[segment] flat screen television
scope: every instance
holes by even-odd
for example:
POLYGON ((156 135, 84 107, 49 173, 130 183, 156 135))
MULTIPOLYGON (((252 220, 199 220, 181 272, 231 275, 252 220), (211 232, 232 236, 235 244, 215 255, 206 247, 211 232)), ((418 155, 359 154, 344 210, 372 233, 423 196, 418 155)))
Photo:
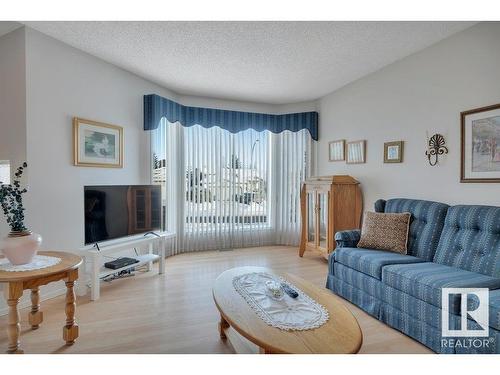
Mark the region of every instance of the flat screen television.
POLYGON ((161 188, 157 185, 114 185, 110 186, 84 186, 85 245, 118 238, 160 230, 162 217, 161 210, 161 188))

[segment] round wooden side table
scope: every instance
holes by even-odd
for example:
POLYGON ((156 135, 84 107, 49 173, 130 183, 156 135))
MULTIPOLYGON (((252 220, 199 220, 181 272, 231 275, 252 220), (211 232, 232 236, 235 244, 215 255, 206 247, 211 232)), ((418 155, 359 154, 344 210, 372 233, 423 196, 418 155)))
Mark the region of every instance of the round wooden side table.
POLYGON ((4 287, 5 297, 9 306, 7 331, 9 342, 7 353, 24 353, 20 347, 19 336, 20 331, 19 314, 17 307, 19 300, 23 294, 24 290, 30 289, 32 306, 29 315, 29 323, 32 329, 38 329, 43 320, 43 314, 40 310, 39 293, 39 287, 60 280, 64 280, 67 288, 66 295, 66 304, 65 308, 66 318, 66 323, 63 329, 63 337, 67 345, 72 345, 78 337, 79 331, 75 319, 76 299, 74 289, 74 283, 78 278, 78 268, 82 262, 82 258, 76 255, 64 252, 44 251, 39 251, 38 255, 50 256, 61 258, 61 262, 53 266, 41 269, 30 271, 18 271, 14 272, 0 271, 0 283, 7 283, 4 287))

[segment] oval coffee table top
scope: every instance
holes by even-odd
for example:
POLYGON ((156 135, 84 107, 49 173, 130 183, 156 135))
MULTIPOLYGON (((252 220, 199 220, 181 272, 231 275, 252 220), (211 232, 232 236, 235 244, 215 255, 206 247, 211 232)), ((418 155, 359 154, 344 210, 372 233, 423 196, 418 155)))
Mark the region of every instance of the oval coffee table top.
POLYGON ((29 271, 0 271, 0 283, 5 282, 22 281, 50 275, 78 268, 82 262, 82 258, 79 256, 71 253, 55 251, 40 251, 36 254, 61 258, 61 262, 52 266, 40 269, 29 271))
POLYGON ((225 271, 216 279, 213 289, 213 295, 215 303, 224 319, 240 334, 253 343, 274 353, 358 353, 362 343, 362 333, 357 321, 350 311, 330 292, 326 289, 320 288, 305 280, 290 274, 277 272, 263 267, 240 267, 225 271), (233 277, 250 272, 265 272, 276 275, 282 276, 326 308, 329 313, 329 320, 319 328, 302 331, 286 331, 270 326, 260 319, 243 298, 233 287, 233 277))

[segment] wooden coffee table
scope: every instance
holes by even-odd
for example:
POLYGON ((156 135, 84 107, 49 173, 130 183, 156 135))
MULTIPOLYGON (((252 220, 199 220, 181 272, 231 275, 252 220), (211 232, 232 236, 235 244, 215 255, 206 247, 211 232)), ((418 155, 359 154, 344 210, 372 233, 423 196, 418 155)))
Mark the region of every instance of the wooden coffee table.
POLYGON ((82 262, 82 258, 74 254, 63 252, 41 251, 37 254, 61 258, 61 262, 55 265, 46 268, 30 271, 14 272, 0 271, 0 283, 7 283, 4 287, 5 296, 9 307, 8 323, 7 330, 9 341, 7 353, 23 353, 19 341, 20 325, 19 313, 17 307, 19 300, 23 294, 23 290, 31 290, 31 297, 32 307, 29 316, 29 322, 33 330, 38 329, 43 320, 43 314, 40 310, 39 293, 39 287, 60 280, 64 280, 67 289, 66 296, 65 310, 66 314, 66 323, 63 328, 63 338, 67 345, 72 345, 78 337, 79 331, 78 326, 75 321, 75 311, 76 307, 75 300, 74 283, 78 278, 78 268, 82 262))
MULTIPOLYGON (((232 331, 232 329, 249 341, 259 347, 259 352, 268 354, 275 353, 302 353, 306 354, 321 353, 358 353, 362 343, 362 333, 357 321, 350 311, 336 298, 328 291, 291 274, 281 273, 262 267, 240 267, 225 271, 217 278, 213 287, 213 298, 221 316, 219 327, 220 338, 224 340, 231 336, 231 340, 239 338, 232 331), (302 331, 286 331, 270 326, 260 319, 243 298, 234 288, 232 282, 234 277, 243 274, 252 272, 265 272, 276 275, 282 276, 326 308, 329 313, 329 320, 319 328, 302 331)), ((236 351, 241 343, 236 346, 233 342, 236 351)))

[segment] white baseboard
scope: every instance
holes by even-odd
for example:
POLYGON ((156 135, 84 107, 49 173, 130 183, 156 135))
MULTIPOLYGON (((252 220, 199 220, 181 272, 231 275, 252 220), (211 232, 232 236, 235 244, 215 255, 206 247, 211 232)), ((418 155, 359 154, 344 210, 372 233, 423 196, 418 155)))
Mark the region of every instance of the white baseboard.
MULTIPOLYGON (((66 293, 66 289, 64 286, 63 288, 59 288, 45 293, 40 293, 40 300, 43 301, 63 295, 66 293)), ((18 309, 26 308, 31 306, 31 303, 29 299, 27 300, 21 301, 18 305, 18 309)), ((8 314, 8 306, 7 306, 3 308, 0 308, 0 316, 3 316, 8 314)), ((40 310, 43 311, 43 308, 40 310)))

